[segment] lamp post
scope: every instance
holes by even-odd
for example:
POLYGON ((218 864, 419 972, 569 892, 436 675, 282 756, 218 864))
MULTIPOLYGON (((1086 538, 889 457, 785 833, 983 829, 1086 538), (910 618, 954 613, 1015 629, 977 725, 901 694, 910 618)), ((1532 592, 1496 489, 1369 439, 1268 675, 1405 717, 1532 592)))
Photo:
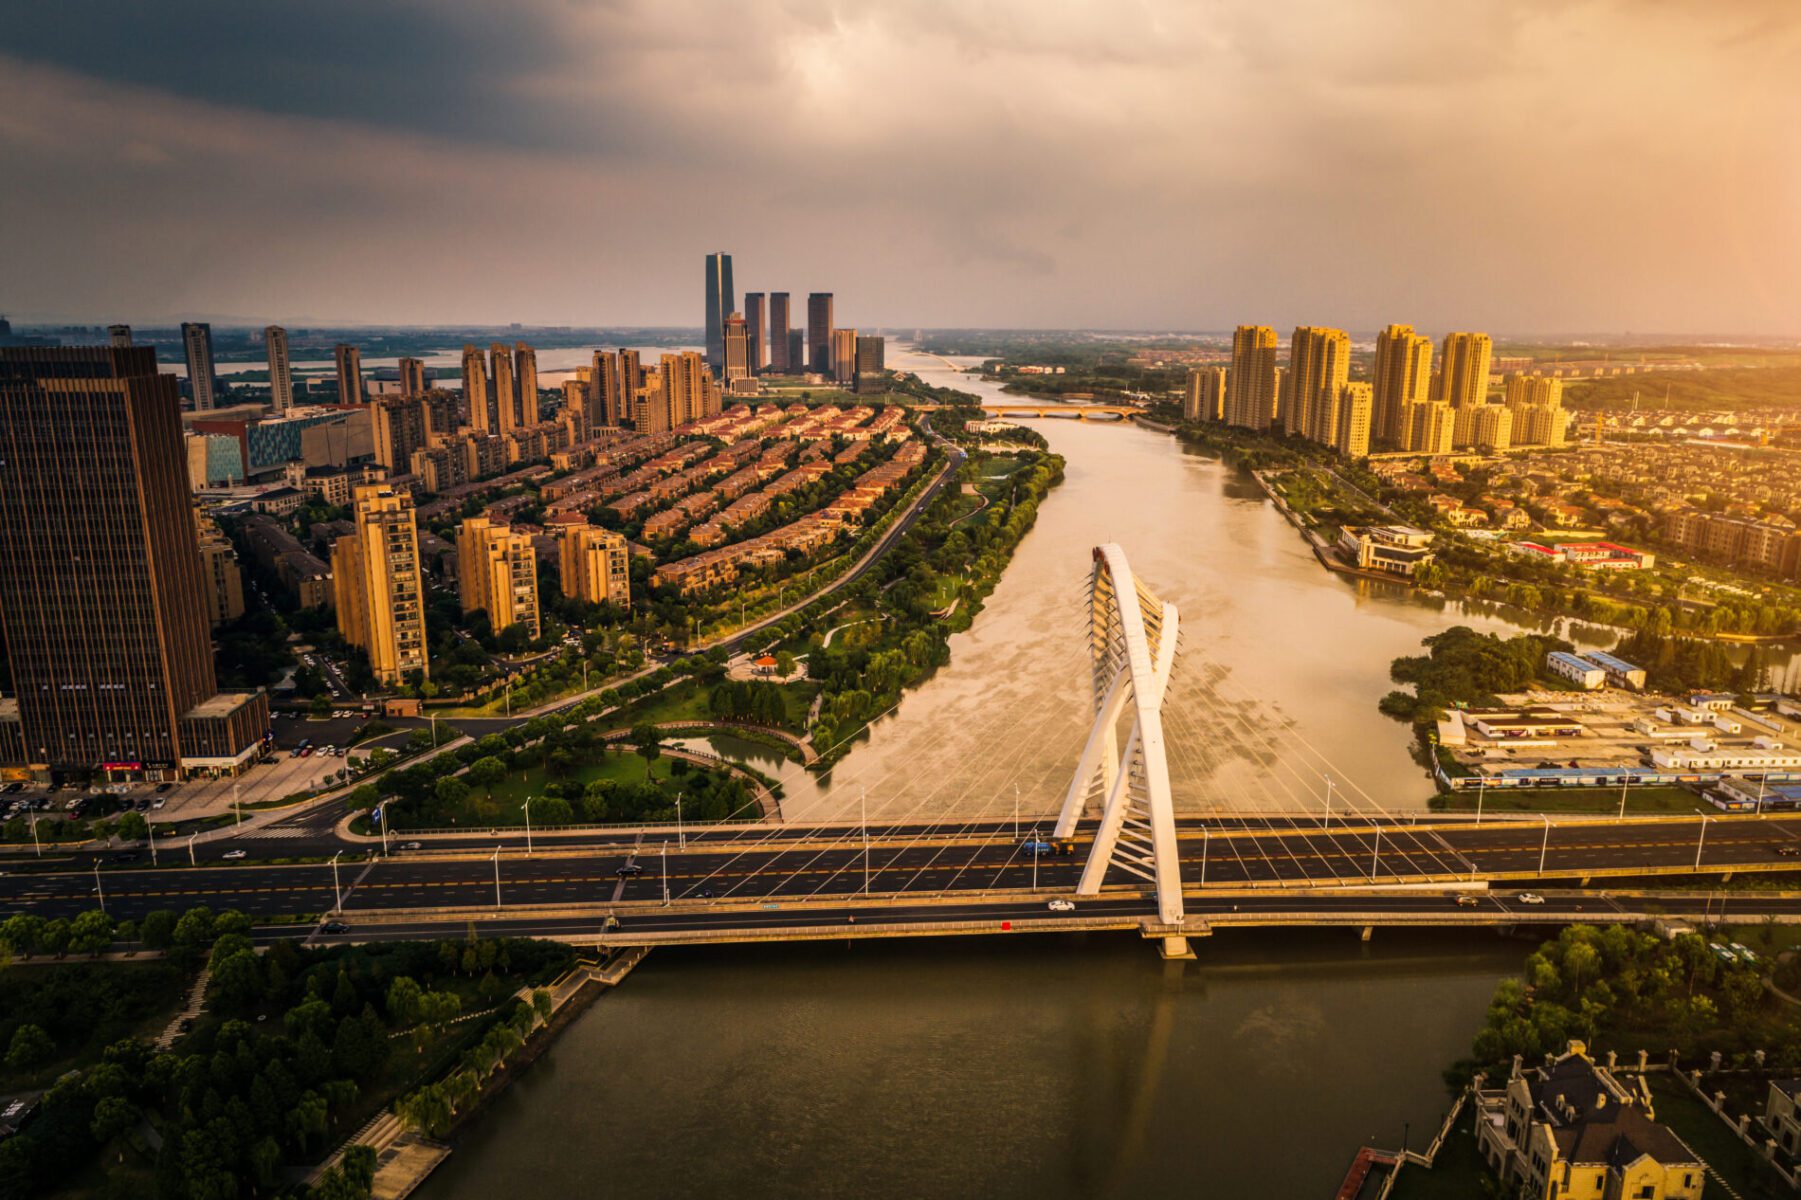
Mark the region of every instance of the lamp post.
POLYGON ((31 829, 34 845, 34 849, 37 856, 41 857, 42 852, 36 829, 37 820, 36 815, 36 809, 32 809, 31 824, 31 829))
POLYGON ((670 905, 671 899, 667 870, 667 844, 666 840, 661 844, 660 863, 660 874, 663 902, 664 907, 670 905))
POLYGON ((156 844, 154 829, 147 821, 146 827, 147 835, 147 842, 151 854, 153 868, 158 865, 157 859, 156 844))
POLYGON ((1623 776, 1618 819, 1623 820, 1625 816, 1626 805, 1627 801, 1628 779, 1623 776))
POLYGON ((1761 816, 1763 807, 1765 792, 1765 782, 1767 778, 1767 772, 1759 775, 1759 789, 1756 806, 1756 815, 1761 816))
POLYGON ((1330 775, 1325 775, 1325 809, 1323 831, 1329 831, 1330 825, 1331 805, 1333 785, 1333 781, 1330 775))
POLYGON ((242 822, 240 792, 239 782, 234 781, 232 786, 233 798, 233 803, 235 815, 235 828, 241 828, 242 822))
POLYGON ((342 851, 334 853, 331 861, 334 883, 334 913, 342 914, 341 889, 339 878, 338 859, 342 851))
POLYGON ((1020 789, 1017 783, 1015 785, 1015 799, 1014 824, 1013 835, 1015 840, 1019 839, 1020 810, 1020 789))
POLYGON ((195 842, 199 833, 192 834, 189 840, 190 866, 197 866, 197 860, 195 854, 195 842))
POLYGON ((496 905, 497 910, 502 908, 500 877, 498 862, 501 847, 497 846, 493 856, 496 905))
POLYGON ((1379 870, 1379 860, 1381 829, 1379 823, 1375 827, 1375 834, 1372 858, 1371 881, 1374 882, 1379 870))
POLYGON ((685 851, 686 846, 685 837, 685 832, 682 815, 682 793, 678 791, 675 800, 678 830, 678 849, 685 851))
POLYGON ((1203 853, 1200 871, 1200 884, 1203 888, 1206 883, 1206 873, 1210 840, 1210 834, 1207 827, 1203 824, 1201 828, 1203 836, 1203 853))
POLYGON ((1695 860, 1695 870, 1700 870, 1706 829, 1708 824, 1713 818, 1706 816, 1702 816, 1697 845, 1697 850, 1695 860))
POLYGON ((96 892, 98 896, 100 910, 104 913, 106 912, 105 899, 100 877, 100 864, 96 862, 94 871, 96 884, 96 892))
POLYGON ((860 791, 860 821, 862 828, 863 856, 864 864, 864 894, 869 895, 871 887, 870 846, 867 825, 866 800, 866 791, 860 791))
POLYGON ((1036 826, 1032 832, 1032 839, 1034 847, 1032 855, 1032 882, 1031 889, 1034 894, 1038 889, 1038 865, 1039 859, 1038 846, 1039 838, 1036 826))
POLYGON ((532 857, 532 834, 529 813, 529 805, 532 797, 528 794, 523 803, 523 807, 527 840, 527 851, 528 857, 532 857))
POLYGON ((1551 822, 1548 814, 1540 814, 1545 824, 1543 840, 1541 846, 1541 857, 1537 873, 1541 876, 1545 873, 1548 851, 1548 840, 1551 827, 1551 822))
POLYGON ((1485 793, 1486 777, 1484 776, 1479 778, 1478 802, 1475 822, 1478 827, 1481 823, 1483 803, 1485 793))

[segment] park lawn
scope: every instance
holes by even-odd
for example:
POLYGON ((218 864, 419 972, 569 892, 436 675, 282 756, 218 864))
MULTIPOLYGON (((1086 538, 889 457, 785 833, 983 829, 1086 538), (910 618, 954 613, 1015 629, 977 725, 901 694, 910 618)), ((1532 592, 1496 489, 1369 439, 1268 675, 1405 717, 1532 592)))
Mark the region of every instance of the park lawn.
MULTIPOLYGON (((713 720, 708 704, 707 689, 695 681, 689 680, 644 699, 598 720, 605 729, 631 728, 643 724, 685 723, 705 723, 713 720)), ((804 732, 805 717, 819 686, 811 681, 802 680, 791 684, 779 685, 786 716, 781 727, 798 734, 804 732)), ((838 636, 844 637, 857 631, 846 630, 838 636)))
POLYGON ((1391 1195, 1394 1200, 1467 1200, 1484 1195, 1482 1184, 1484 1178, 1493 1178, 1481 1158, 1473 1130, 1473 1117, 1467 1108, 1459 1117, 1455 1128, 1442 1145, 1430 1170, 1411 1163, 1400 1171, 1391 1195))
POLYGON ((1662 1074, 1650 1075, 1656 1118, 1666 1124, 1743 1200, 1772 1200, 1794 1194, 1755 1152, 1745 1145, 1716 1115, 1673 1080, 1662 1074))
MULTIPOLYGON (((492 789, 492 799, 499 808, 498 815, 471 818, 485 824, 524 825, 522 805, 526 797, 542 795, 545 784, 553 781, 566 786, 573 783, 585 787, 590 783, 603 780, 625 784, 642 783, 651 780, 662 784, 671 778, 671 760, 663 755, 648 764, 645 759, 630 749, 620 747, 578 767, 573 773, 553 779, 539 766, 511 772, 492 789)), ((471 798, 479 801, 484 793, 477 788, 471 798)))
MULTIPOLYGON (((1616 788, 1560 788, 1487 788, 1482 798, 1482 812, 1534 812, 1618 814, 1621 792, 1616 788)), ((1626 814, 1689 813, 1712 810, 1694 793, 1678 786, 1647 786, 1629 789, 1627 799, 1626 814)), ((1475 813, 1478 799, 1476 790, 1466 789, 1450 795, 1440 811, 1475 813)))

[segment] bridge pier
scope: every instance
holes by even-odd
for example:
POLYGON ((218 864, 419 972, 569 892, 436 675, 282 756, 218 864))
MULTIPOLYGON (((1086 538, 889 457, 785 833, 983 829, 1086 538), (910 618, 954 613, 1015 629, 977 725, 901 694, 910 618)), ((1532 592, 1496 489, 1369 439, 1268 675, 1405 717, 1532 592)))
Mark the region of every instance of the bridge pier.
POLYGON ((1373 925, 1366 925, 1362 927, 1360 935, 1360 942, 1367 943, 1371 941, 1373 934, 1373 925))
POLYGON ((1167 936, 1159 939, 1159 955, 1165 960, 1193 960, 1197 957, 1192 949, 1186 936, 1167 936))

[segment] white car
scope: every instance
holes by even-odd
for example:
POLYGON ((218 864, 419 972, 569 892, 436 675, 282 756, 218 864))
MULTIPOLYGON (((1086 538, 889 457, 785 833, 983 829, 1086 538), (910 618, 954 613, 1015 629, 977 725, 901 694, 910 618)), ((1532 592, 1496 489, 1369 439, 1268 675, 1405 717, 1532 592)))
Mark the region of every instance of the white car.
POLYGON ((1050 911, 1059 912, 1073 912, 1076 907, 1075 902, 1065 899, 1053 899, 1048 902, 1047 907, 1050 911))
POLYGON ((243 849, 236 849, 225 852, 221 857, 226 860, 235 860, 247 858, 247 852, 243 849))
POLYGON ((1542 905, 1546 902, 1544 896, 1529 892, 1522 892, 1516 898, 1518 903, 1530 905, 1542 905))

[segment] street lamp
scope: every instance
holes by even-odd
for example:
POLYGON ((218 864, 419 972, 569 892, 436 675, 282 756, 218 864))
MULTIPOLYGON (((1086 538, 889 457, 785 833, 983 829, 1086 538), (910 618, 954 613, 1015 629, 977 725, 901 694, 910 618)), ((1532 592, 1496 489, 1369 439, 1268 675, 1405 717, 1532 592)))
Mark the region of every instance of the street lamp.
POLYGON ((1013 835, 1015 840, 1019 839, 1020 810, 1020 789, 1017 783, 1015 785, 1015 797, 1014 826, 1013 835))
POLYGON ((682 819, 682 793, 678 791, 675 801, 678 829, 678 849, 685 851, 686 846, 685 839, 685 832, 682 819))
POLYGON ((1379 860, 1381 829, 1379 824, 1376 824, 1372 859, 1371 880, 1373 884, 1379 871, 1379 860))
POLYGON ((671 899, 667 869, 667 843, 665 839, 661 845, 660 860, 660 874, 663 902, 664 907, 670 905, 671 899))
POLYGON ((502 908, 500 877, 498 863, 501 847, 497 846, 493 856, 496 903, 497 910, 502 908))
POLYGON ((242 822, 240 791, 238 782, 234 781, 232 786, 235 817, 235 827, 241 828, 242 822))
POLYGON ((31 818, 31 829, 34 845, 34 849, 37 856, 41 857, 42 852, 36 829, 37 820, 36 815, 36 809, 33 808, 31 818))
POLYGON ((1201 830, 1203 837, 1203 854, 1200 872, 1200 884, 1203 888, 1206 883, 1206 873, 1210 835, 1207 827, 1203 823, 1201 830))
POLYGON ((103 914, 106 912, 104 893, 100 878, 100 864, 96 862, 94 871, 96 884, 95 889, 99 899, 99 906, 103 914))
POLYGON ((863 890, 865 895, 870 894, 870 846, 867 826, 866 791, 860 791, 860 821, 862 828, 862 833, 864 868, 864 886, 863 890))
POLYGON ((1323 831, 1329 831, 1330 825, 1330 815, 1333 785, 1333 779, 1327 774, 1325 778, 1326 789, 1323 831))
POLYGON ((1623 820, 1625 815, 1627 799, 1627 793, 1629 777, 1623 777, 1618 819, 1623 820))
POLYGON ((1475 822, 1478 827, 1481 823, 1483 803, 1485 793, 1486 777, 1482 775, 1479 779, 1478 801, 1475 822))
POLYGON ((529 805, 532 797, 528 795, 523 802, 523 806, 527 839, 527 849, 528 857, 532 856, 532 834, 529 813, 529 805))
POLYGON ((1695 870, 1700 870, 1705 836, 1707 825, 1713 818, 1706 816, 1702 816, 1695 860, 1695 870))
POLYGON ((147 836, 147 841, 151 854, 153 867, 158 866, 154 828, 147 822, 146 826, 147 836))
POLYGON ((191 835, 189 840, 190 866, 197 866, 197 861, 194 848, 198 833, 191 835))
POLYGON ((1537 873, 1541 876, 1545 873, 1548 851, 1548 840, 1551 827, 1551 822, 1548 814, 1540 814, 1545 824, 1543 840, 1541 846, 1541 857, 1537 873))
POLYGON ((334 882, 334 912, 342 914, 341 889, 339 881, 338 859, 342 851, 335 852, 331 860, 334 882))
POLYGON ((1032 883, 1031 889, 1034 894, 1038 889, 1038 866, 1040 855, 1038 851, 1039 835, 1035 826, 1032 832, 1033 852, 1031 856, 1032 860, 1032 883))

